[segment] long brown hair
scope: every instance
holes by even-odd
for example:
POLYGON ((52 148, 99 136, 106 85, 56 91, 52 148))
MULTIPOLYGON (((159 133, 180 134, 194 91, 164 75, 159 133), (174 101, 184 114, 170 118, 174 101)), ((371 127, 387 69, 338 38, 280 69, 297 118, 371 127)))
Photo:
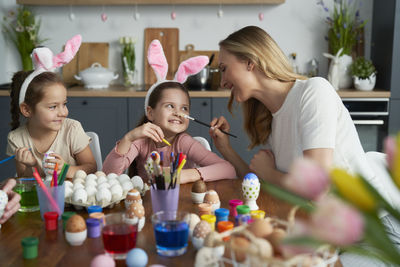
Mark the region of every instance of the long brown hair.
MULTIPOLYGON (((30 83, 27 88, 25 97, 24 101, 34 112, 36 104, 42 100, 44 94, 43 89, 54 84, 63 84, 61 78, 56 74, 52 72, 43 72, 35 77, 30 83)), ((25 72, 27 71, 19 71, 14 74, 12 78, 11 89, 10 93, 11 101, 10 105, 11 121, 10 125, 12 130, 18 128, 20 124, 19 117, 20 117, 19 96, 21 87, 24 81, 33 71, 25 72)))
MULTIPOLYGON (((219 46, 235 56, 240 60, 252 62, 259 71, 264 74, 266 78, 277 80, 283 82, 293 82, 297 79, 306 79, 306 77, 294 73, 292 68, 286 56, 269 34, 259 27, 253 26, 247 26, 231 34, 225 39, 219 42, 219 46)), ((248 148, 251 149, 258 145, 265 144, 271 132, 272 114, 260 101, 254 98, 251 98, 242 103, 242 107, 244 119, 244 128, 250 138, 251 143, 248 148)), ((228 105, 228 109, 232 113, 233 94, 231 94, 228 105)))

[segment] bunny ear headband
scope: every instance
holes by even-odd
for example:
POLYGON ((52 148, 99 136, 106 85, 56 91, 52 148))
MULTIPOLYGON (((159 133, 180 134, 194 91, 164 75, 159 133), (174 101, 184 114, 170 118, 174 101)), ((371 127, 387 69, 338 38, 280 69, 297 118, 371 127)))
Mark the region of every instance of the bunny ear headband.
POLYGON ((82 39, 81 35, 76 35, 66 42, 64 51, 54 56, 51 50, 47 47, 43 47, 35 48, 32 52, 31 56, 34 67, 34 71, 25 79, 21 87, 19 98, 19 104, 23 103, 25 99, 26 91, 29 85, 34 78, 40 74, 47 71, 53 72, 55 69, 64 65, 71 61, 79 49, 82 39))
MULTIPOLYGON (((161 44, 158 40, 153 40, 150 44, 147 55, 149 64, 154 71, 157 78, 157 82, 150 87, 145 98, 145 113, 147 116, 147 108, 150 96, 154 89, 161 83, 171 81, 166 79, 168 68, 168 64, 163 50, 161 44)), ((207 56, 198 56, 187 59, 180 64, 173 80, 171 80, 175 82, 184 83, 189 76, 197 74, 199 72, 208 64, 209 60, 207 56)))

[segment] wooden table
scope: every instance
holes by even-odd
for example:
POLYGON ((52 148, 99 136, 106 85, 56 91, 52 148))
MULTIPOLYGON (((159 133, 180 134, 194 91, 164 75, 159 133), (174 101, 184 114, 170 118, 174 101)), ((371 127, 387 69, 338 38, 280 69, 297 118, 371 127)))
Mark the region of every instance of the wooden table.
MULTIPOLYGON (((2 227, 0 234, 0 266, 43 266, 47 267, 56 266, 67 266, 72 267, 85 266, 89 266, 92 259, 98 254, 104 253, 102 238, 87 238, 83 245, 79 246, 71 246, 66 242, 62 228, 62 221, 59 222, 59 227, 57 231, 46 231, 39 212, 27 213, 18 212, 7 222, 2 227), (22 253, 21 239, 28 236, 35 236, 39 238, 39 250, 37 259, 27 260, 23 260, 22 253)), ((137 243, 136 246, 145 250, 149 257, 149 264, 162 264, 166 266, 193 266, 196 251, 189 241, 188 251, 182 256, 169 258, 160 256, 156 253, 154 233, 151 221, 151 203, 149 190, 143 198, 143 202, 146 213, 146 222, 142 231, 138 233, 137 243)), ((221 202, 221 207, 228 208, 229 199, 242 198, 241 187, 241 180, 224 180, 206 183, 208 190, 213 189, 218 192, 221 202)), ((290 206, 277 200, 261 190, 257 203, 266 214, 285 218, 290 208, 290 206)), ((180 193, 179 210, 197 213, 197 208, 195 204, 192 204, 190 192, 192 184, 181 185, 180 193)), ((120 211, 124 211, 124 206, 122 203, 111 209, 104 209, 105 213, 120 211)), ((77 212, 86 219, 88 215, 85 209, 77 212)), ((117 266, 125 266, 125 261, 117 261, 117 266)))

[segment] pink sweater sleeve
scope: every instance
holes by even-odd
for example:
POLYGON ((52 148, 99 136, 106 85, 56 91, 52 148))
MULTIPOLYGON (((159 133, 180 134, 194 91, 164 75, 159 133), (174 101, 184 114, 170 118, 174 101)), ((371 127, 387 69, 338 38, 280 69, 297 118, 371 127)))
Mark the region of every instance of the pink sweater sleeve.
POLYGON ((137 142, 133 142, 130 147, 129 151, 125 154, 120 154, 117 150, 118 141, 117 144, 107 156, 103 164, 103 166, 102 171, 106 173, 107 174, 111 173, 115 173, 119 175, 123 173, 130 165, 135 158, 137 157, 138 153, 139 150, 137 146, 137 142))
POLYGON ((234 167, 227 161, 221 158, 216 154, 208 150, 202 145, 197 141, 190 136, 185 134, 181 138, 180 143, 182 150, 186 152, 188 160, 192 163, 188 166, 190 169, 190 165, 197 164, 195 165, 201 166, 196 168, 200 173, 204 181, 213 181, 223 179, 233 179, 237 177, 234 167))

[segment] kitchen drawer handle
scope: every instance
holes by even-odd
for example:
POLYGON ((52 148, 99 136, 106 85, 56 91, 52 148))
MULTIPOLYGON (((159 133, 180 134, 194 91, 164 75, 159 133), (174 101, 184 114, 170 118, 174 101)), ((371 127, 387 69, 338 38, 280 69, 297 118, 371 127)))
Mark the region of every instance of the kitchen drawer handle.
POLYGON ((382 120, 353 120, 353 123, 356 125, 383 125, 384 123, 384 121, 382 120))
POLYGON ((83 102, 82 100, 82 105, 87 105, 88 103, 85 99, 83 102))

